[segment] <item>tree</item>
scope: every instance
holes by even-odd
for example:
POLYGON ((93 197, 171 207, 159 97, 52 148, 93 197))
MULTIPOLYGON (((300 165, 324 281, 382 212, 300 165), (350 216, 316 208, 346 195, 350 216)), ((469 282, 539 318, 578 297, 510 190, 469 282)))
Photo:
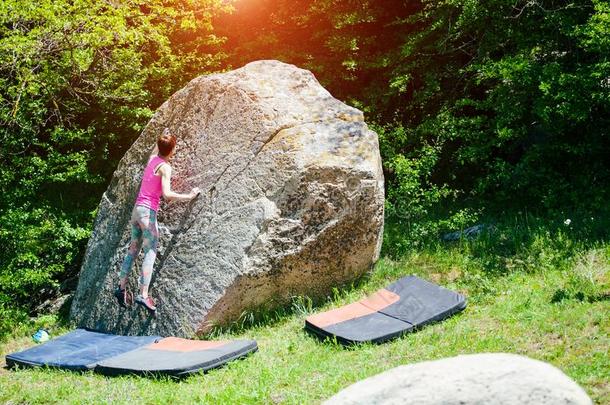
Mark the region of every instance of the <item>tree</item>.
POLYGON ((143 1, 45 0, 38 2, 23 0, 7 0, 0 3, 0 175, 4 197, 0 201, 0 293, 0 319, 8 308, 32 310, 43 298, 55 294, 60 281, 76 274, 99 199, 117 163, 156 109, 167 97, 195 75, 217 69, 224 55, 220 47, 223 39, 214 35, 211 20, 214 14, 230 11, 230 6, 218 0, 192 1, 143 1))

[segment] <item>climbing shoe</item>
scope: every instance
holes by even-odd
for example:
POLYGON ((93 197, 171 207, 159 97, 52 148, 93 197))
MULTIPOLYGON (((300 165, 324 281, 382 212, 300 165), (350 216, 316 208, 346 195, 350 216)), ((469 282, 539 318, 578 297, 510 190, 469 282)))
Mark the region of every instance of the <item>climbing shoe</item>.
POLYGON ((154 303, 153 299, 149 296, 145 298, 141 295, 138 295, 135 300, 136 303, 143 306, 144 307, 153 314, 155 313, 156 309, 155 303, 154 303))
POLYGON ((125 308, 133 304, 133 295, 126 289, 128 288, 122 289, 118 286, 115 290, 114 295, 116 298, 119 304, 120 305, 125 308))

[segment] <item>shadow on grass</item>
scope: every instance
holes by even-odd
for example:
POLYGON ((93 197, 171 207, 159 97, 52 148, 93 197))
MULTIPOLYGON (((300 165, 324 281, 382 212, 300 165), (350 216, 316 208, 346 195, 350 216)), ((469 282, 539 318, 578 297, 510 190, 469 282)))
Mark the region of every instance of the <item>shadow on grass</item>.
MULTIPOLYGON (((171 375, 161 372, 144 371, 131 373, 111 374, 99 373, 92 369, 67 369, 59 367, 45 365, 43 366, 27 365, 4 366, 3 369, 7 371, 13 371, 36 370, 43 372, 64 373, 68 373, 81 376, 92 375, 108 378, 144 378, 154 380, 158 382, 174 382, 178 383, 187 380, 192 377, 202 376, 217 369, 225 367, 228 363, 226 363, 216 367, 206 370, 202 370, 181 375, 171 375)), ((232 361, 242 361, 248 356, 243 356, 232 361)))
POLYGON ((562 267, 584 250, 596 248, 610 239, 610 212, 575 212, 570 215, 559 213, 544 216, 526 212, 499 212, 477 217, 471 222, 456 223, 448 220, 439 212, 414 224, 402 218, 386 218, 383 249, 381 254, 397 260, 414 253, 428 252, 434 254, 440 251, 455 251, 475 261, 488 275, 500 275, 509 273, 514 270, 535 271, 548 267, 562 267), (456 241, 444 242, 441 237, 447 233, 460 231, 477 224, 485 224, 484 230, 474 238, 462 237, 456 241))
POLYGON ((291 297, 289 302, 285 303, 271 303, 266 306, 250 309, 243 311, 237 320, 225 325, 215 325, 210 332, 204 336, 207 338, 215 338, 225 334, 240 334, 254 328, 273 326, 282 322, 295 315, 304 318, 309 315, 315 313, 321 307, 340 300, 353 291, 361 289, 370 279, 372 273, 368 272, 350 283, 333 288, 332 293, 328 295, 315 297, 305 296, 295 296, 291 297))

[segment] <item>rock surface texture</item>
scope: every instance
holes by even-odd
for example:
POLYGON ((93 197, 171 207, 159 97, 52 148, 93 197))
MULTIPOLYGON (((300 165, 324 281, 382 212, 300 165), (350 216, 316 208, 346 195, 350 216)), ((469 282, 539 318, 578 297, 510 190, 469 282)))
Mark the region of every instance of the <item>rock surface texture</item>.
MULTIPOLYGON (((286 303, 295 295, 326 296, 334 287, 355 279, 367 271, 378 258, 382 239, 384 187, 377 135, 366 126, 361 112, 335 99, 321 86, 311 72, 277 61, 256 61, 234 71, 198 77, 168 99, 157 111, 140 136, 121 160, 111 182, 100 203, 93 233, 89 241, 70 315, 81 326, 128 335, 155 334, 187 337, 209 331, 212 325, 225 324, 238 319, 244 311, 286 303), (141 307, 125 310, 118 306, 112 292, 118 281, 118 273, 129 244, 129 220, 147 159, 164 127, 168 127, 178 138, 176 154, 171 161, 173 171, 172 186, 177 192, 187 192, 196 185, 204 191, 192 202, 162 202, 159 213, 160 244, 150 292, 157 301, 157 318, 151 318, 141 307)), ((130 273, 130 290, 136 291, 141 256, 130 273)))
POLYGON ((398 367, 358 382, 348 387, 326 401, 326 405, 368 404, 461 404, 465 405, 474 404, 551 404, 555 405, 564 404, 592 404, 591 400, 580 387, 560 370, 549 364, 518 355, 499 353, 464 355, 398 367))

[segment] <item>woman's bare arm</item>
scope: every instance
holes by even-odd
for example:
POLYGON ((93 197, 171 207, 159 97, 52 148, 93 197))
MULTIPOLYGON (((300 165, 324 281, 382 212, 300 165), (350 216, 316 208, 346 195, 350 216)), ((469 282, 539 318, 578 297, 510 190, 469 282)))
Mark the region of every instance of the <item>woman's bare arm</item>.
POLYGON ((171 190, 171 167, 167 164, 163 164, 159 169, 162 179, 162 194, 165 199, 169 200, 186 201, 191 200, 197 196, 200 192, 200 188, 193 188, 189 194, 183 194, 177 193, 171 190))

